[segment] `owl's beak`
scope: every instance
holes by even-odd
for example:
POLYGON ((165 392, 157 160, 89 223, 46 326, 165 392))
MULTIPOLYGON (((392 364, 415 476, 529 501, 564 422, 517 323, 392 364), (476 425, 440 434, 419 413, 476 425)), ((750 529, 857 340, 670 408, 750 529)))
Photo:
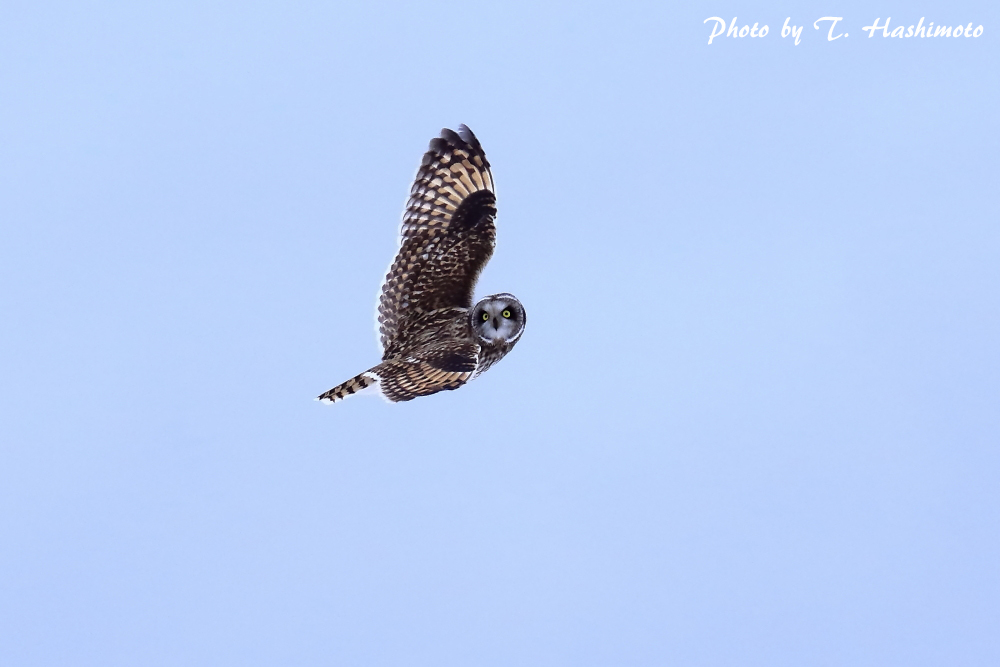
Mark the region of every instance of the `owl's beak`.
POLYGON ((493 323, 494 329, 498 329, 499 327, 499 323, 497 318, 495 316, 493 319, 493 323))

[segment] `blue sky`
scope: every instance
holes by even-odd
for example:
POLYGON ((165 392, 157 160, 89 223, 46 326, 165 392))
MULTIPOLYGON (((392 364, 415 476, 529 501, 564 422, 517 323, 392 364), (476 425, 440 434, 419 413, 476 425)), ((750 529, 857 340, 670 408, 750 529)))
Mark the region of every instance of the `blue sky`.
POLYGON ((997 9, 986 3, 703 4, 679 10, 656 3, 373 4, 350 8, 317 3, 7 3, 0 14, 0 653, 10 665, 956 665, 1000 662, 1000 347, 1000 237, 997 9), (528 309, 528 331, 504 362, 463 389, 397 405, 361 396, 331 407, 311 399, 379 360, 373 329, 376 290, 393 254, 402 207, 427 140, 459 122, 473 127, 492 162, 498 194, 498 246, 476 293, 513 292, 528 309), (984 25, 979 38, 893 39, 861 31, 875 20, 984 25), (711 15, 770 26, 765 39, 709 39, 711 15), (822 16, 842 16, 847 37, 828 43, 822 16), (780 36, 785 17, 804 28, 800 45, 780 36))

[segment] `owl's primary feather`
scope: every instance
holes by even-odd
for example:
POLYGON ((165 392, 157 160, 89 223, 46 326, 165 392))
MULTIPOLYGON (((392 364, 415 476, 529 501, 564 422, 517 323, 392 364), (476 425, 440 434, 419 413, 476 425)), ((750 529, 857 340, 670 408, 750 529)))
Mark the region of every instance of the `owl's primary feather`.
POLYGON ((388 400, 395 402, 457 388, 492 366, 510 350, 522 334, 526 317, 520 302, 511 294, 490 295, 473 307, 473 291, 479 275, 492 254, 495 243, 495 195, 490 167, 482 148, 472 131, 463 124, 457 133, 444 128, 440 137, 432 140, 418 170, 403 217, 398 252, 382 284, 377 313, 383 362, 322 394, 318 399, 333 402, 375 385, 388 400))

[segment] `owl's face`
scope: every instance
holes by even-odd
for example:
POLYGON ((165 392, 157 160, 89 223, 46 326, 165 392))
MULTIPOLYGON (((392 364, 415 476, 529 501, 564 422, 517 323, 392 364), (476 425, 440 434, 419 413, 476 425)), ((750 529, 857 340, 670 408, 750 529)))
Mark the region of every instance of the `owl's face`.
POLYGON ((524 308, 517 298, 507 292, 486 297, 477 303, 470 312, 471 322, 474 331, 481 342, 492 345, 502 344, 513 345, 521 335, 525 327, 526 319, 524 308))

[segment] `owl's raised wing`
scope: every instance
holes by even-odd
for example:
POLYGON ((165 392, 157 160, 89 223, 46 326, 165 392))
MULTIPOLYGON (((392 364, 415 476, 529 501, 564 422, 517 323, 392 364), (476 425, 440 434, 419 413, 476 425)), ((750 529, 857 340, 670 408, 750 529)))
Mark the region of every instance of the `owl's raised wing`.
POLYGON ((403 215, 400 248, 383 282, 378 309, 379 334, 383 350, 388 350, 400 332, 421 315, 442 308, 471 307, 474 287, 480 273, 492 254, 495 243, 495 194, 489 163, 478 140, 467 126, 461 125, 457 133, 443 128, 440 137, 432 140, 419 168, 403 215))

